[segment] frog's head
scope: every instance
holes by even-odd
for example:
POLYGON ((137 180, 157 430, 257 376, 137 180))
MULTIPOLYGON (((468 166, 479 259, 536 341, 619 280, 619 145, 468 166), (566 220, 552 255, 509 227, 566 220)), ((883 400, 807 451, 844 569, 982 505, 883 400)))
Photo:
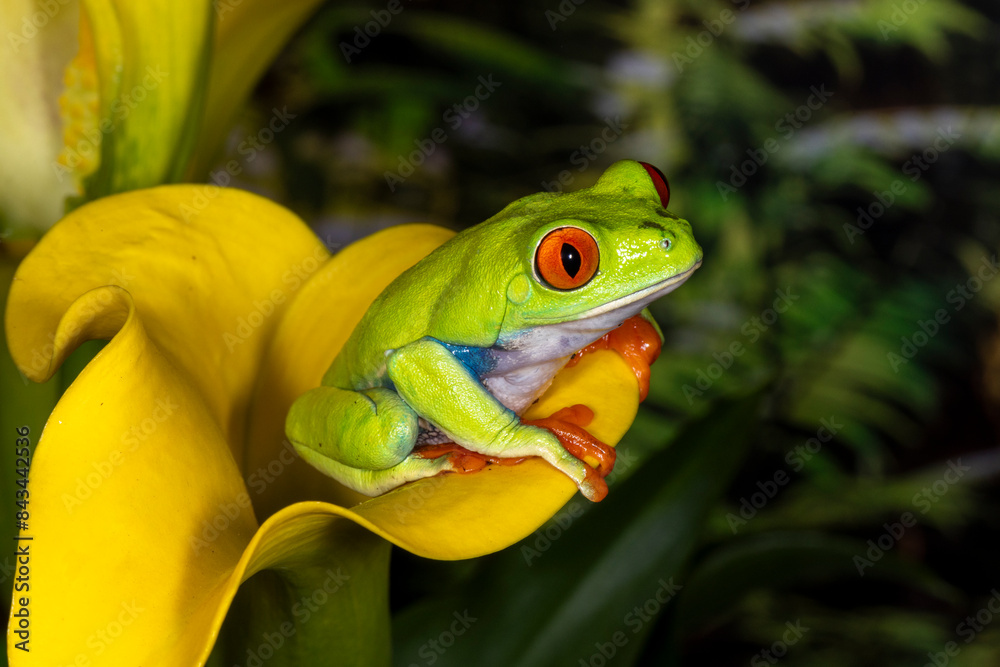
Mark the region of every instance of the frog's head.
POLYGON ((592 187, 568 194, 542 193, 517 201, 496 217, 506 217, 519 230, 509 238, 519 245, 520 265, 507 286, 507 307, 499 337, 508 341, 535 327, 579 321, 578 329, 610 330, 654 300, 680 286, 702 263, 702 250, 693 237, 690 224, 667 210, 670 189, 663 174, 650 164, 628 160, 614 163, 592 187))

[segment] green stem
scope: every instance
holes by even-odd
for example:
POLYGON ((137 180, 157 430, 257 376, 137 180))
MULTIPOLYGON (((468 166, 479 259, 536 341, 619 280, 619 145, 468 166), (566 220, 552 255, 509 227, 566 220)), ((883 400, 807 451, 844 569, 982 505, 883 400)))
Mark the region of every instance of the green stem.
POLYGON ((343 519, 299 548, 278 566, 256 574, 242 585, 234 600, 208 664, 212 666, 233 665, 279 667, 303 665, 372 666, 390 665, 391 647, 388 589, 390 543, 349 521, 343 519))

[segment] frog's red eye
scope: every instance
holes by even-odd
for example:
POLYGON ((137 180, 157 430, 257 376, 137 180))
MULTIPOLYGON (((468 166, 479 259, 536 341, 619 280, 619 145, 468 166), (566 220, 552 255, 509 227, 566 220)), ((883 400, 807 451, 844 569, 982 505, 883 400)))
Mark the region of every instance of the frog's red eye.
POLYGON ((642 165, 649 175, 660 198, 661 204, 663 208, 667 208, 670 196, 670 191, 668 182, 665 176, 657 167, 645 162, 638 162, 642 165))
POLYGON ((579 288, 588 282, 597 271, 599 260, 599 250, 596 242, 590 234, 581 229, 573 227, 562 227, 549 232, 540 243, 535 257, 536 269, 539 276, 553 288, 564 290, 579 288))

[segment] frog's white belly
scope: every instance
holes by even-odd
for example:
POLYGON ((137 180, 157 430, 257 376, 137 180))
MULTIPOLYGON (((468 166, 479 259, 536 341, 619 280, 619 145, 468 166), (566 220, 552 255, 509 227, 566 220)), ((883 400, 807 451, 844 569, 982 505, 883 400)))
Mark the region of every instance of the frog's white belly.
POLYGON ((627 319, 639 314, 650 302, 677 288, 693 270, 634 295, 589 311, 594 314, 572 321, 548 324, 543 323, 493 348, 496 363, 493 369, 481 378, 490 393, 504 405, 519 415, 547 389, 555 376, 573 354, 619 326, 627 319))
POLYGON ((484 377, 483 382, 490 393, 505 406, 520 415, 548 388, 554 377, 570 358, 566 356, 559 359, 544 361, 514 369, 504 374, 491 374, 484 377))
POLYGON ((538 326, 505 343, 504 348, 495 348, 496 362, 495 368, 481 379, 492 395, 508 408, 521 415, 550 385, 554 377, 563 367, 573 354, 602 337, 622 324, 624 320, 637 314, 646 306, 645 302, 631 304, 596 316, 568 322, 538 326))

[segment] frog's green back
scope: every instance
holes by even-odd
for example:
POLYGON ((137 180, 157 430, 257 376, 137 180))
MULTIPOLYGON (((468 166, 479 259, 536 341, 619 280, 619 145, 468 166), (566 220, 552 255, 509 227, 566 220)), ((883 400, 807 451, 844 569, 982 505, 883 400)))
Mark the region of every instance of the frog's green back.
POLYGON ((451 345, 490 349, 501 336, 516 335, 545 322, 574 320, 581 310, 609 303, 689 269, 701 260, 701 251, 692 236, 689 224, 666 211, 665 181, 654 184, 644 164, 626 160, 612 165, 592 188, 565 194, 544 192, 522 198, 483 223, 461 232, 394 280, 367 311, 324 378, 324 385, 360 389, 383 384, 386 352, 428 336, 451 345), (592 282, 577 289, 562 290, 539 284, 534 268, 535 250, 543 236, 557 226, 578 226, 601 245, 600 267, 592 282))
POLYGON ((324 384, 357 388, 359 382, 369 381, 376 385, 384 374, 385 351, 397 348, 427 335, 451 344, 490 348, 496 341, 507 305, 506 288, 512 277, 523 271, 520 259, 512 251, 518 226, 492 223, 506 213, 506 209, 491 220, 458 234, 394 280, 370 307, 341 351, 324 380, 324 384))

